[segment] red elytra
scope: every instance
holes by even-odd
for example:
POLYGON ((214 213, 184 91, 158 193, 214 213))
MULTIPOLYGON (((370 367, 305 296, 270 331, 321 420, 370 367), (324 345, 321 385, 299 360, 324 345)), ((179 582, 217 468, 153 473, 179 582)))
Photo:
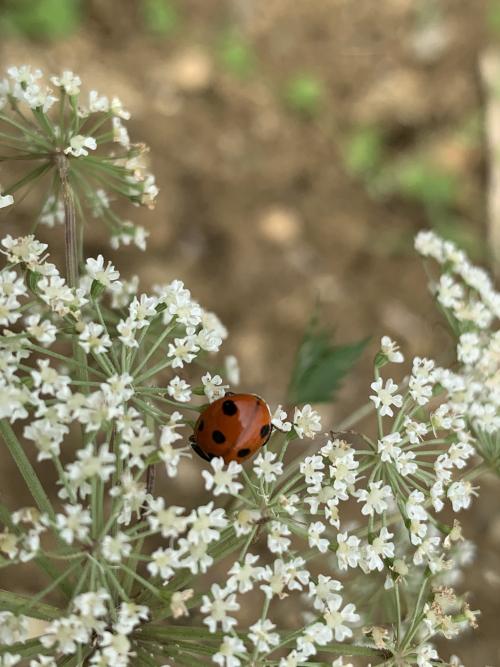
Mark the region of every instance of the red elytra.
POLYGON ((205 408, 197 420, 191 440, 191 445, 194 451, 205 460, 209 461, 215 457, 222 457, 226 464, 232 461, 243 461, 251 457, 268 441, 272 431, 271 414, 268 406, 264 400, 255 394, 229 394, 215 401, 205 408))

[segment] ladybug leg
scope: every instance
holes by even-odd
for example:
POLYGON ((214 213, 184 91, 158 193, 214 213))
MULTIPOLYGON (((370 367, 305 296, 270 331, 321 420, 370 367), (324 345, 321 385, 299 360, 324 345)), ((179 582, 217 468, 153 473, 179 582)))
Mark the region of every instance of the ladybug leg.
POLYGON ((235 392, 233 392, 229 391, 231 392, 226 392, 224 395, 225 397, 230 396, 234 396, 235 394, 235 392))
POLYGON ((195 442, 191 442, 191 446, 193 450, 196 454, 206 461, 210 462, 214 457, 214 455, 208 454, 201 449, 195 442))

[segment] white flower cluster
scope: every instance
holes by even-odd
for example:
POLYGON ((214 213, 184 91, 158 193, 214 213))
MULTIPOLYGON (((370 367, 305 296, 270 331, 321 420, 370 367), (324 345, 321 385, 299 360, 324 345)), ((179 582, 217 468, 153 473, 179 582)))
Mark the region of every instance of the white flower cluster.
POLYGON ((417 236, 415 244, 417 250, 425 257, 430 257, 438 262, 442 270, 441 276, 432 286, 438 302, 443 309, 457 337, 457 358, 461 365, 458 373, 447 370, 438 371, 436 379, 449 393, 455 409, 467 419, 474 429, 493 436, 500 428, 500 331, 498 327, 500 316, 500 294, 495 290, 490 276, 482 269, 470 263, 466 255, 451 242, 442 240, 432 232, 422 232, 417 236))
MULTIPOLYGON (((444 506, 456 513, 468 508, 477 492, 474 481, 486 467, 500 473, 499 430, 499 297, 486 273, 472 266, 456 247, 426 232, 417 238, 418 251, 439 261, 443 271, 435 286, 436 297, 457 337, 457 367, 443 368, 433 359, 415 357, 408 378, 399 384, 380 370, 405 360, 396 342, 384 335, 376 355, 368 406, 374 417, 376 436, 347 432, 322 434, 321 415, 310 405, 276 408, 251 465, 214 455, 209 463, 193 458, 185 443, 192 427, 213 428, 192 419, 227 394, 222 371, 207 370, 206 360, 219 350, 228 332, 214 314, 204 310, 180 280, 156 287, 152 294, 140 293, 137 279, 126 281, 104 256, 86 259, 85 275, 69 284, 47 257, 47 246, 32 236, 3 238, 0 247, 7 263, 0 275, 0 436, 27 484, 36 506, 11 511, 0 502, 0 568, 40 567, 46 581, 32 599, 0 590, 0 667, 30 663, 29 667, 75 666, 110 667, 211 664, 227 667, 353 666, 331 653, 360 654, 373 661, 432 667, 439 659, 432 637, 452 637, 475 623, 475 614, 452 589, 473 549, 463 539, 458 519, 446 525, 444 506), (45 489, 37 474, 44 465, 53 467, 56 489, 45 489), (28 615, 46 620, 40 636, 28 640, 28 615), (154 480, 157 467, 168 477, 165 495, 155 495, 154 480), (183 501, 174 492, 173 479, 193 481, 183 501), (282 626, 290 601, 294 604, 293 630, 282 626), (61 595, 59 607, 46 598, 57 588, 61 595), (381 626, 372 624, 390 609, 381 626)), ((111 227, 115 244, 134 242, 143 248, 146 234, 114 215, 106 189, 97 186, 111 168, 116 189, 135 203, 152 205, 158 189, 144 169, 141 151, 131 144, 124 123, 130 117, 119 100, 92 92, 82 103, 80 78, 68 70, 50 80, 56 93, 41 84, 41 71, 13 67, 0 85, 0 122, 8 109, 24 103, 32 110, 37 126, 21 127, 27 151, 52 155, 54 147, 76 182, 92 180, 91 211, 111 227), (123 153, 103 163, 98 154, 108 143, 123 153), (62 124, 46 115, 58 102, 64 120, 62 124), (109 120, 112 127, 102 135, 96 131, 109 120)), ((60 199, 51 192, 40 219, 51 226, 68 220, 60 199)), ((0 197, 0 207, 12 203, 9 194, 0 197)), ((238 377, 233 357, 225 365, 238 377)), ((211 429, 216 444, 224 434, 211 429)))
MULTIPOLYGON (((74 186, 79 190, 79 201, 86 202, 95 215, 103 220, 111 233, 111 243, 114 248, 132 243, 144 251, 148 234, 145 229, 121 218, 111 207, 111 199, 107 191, 127 197, 134 205, 143 205, 153 209, 159 191, 153 175, 148 172, 145 160, 146 146, 131 143, 125 123, 130 119, 130 114, 117 97, 109 98, 92 89, 85 99, 81 91, 82 82, 79 76, 68 70, 57 76, 50 76, 50 85, 43 84, 43 71, 25 66, 7 68, 7 77, 0 80, 0 124, 4 124, 23 160, 36 159, 41 169, 35 169, 25 178, 26 184, 52 169, 61 169, 61 161, 54 160, 53 155, 66 156, 68 164, 63 168, 73 177, 74 186), (20 112, 20 117, 12 118, 8 112, 20 112), (28 109, 32 116, 28 119, 22 113, 28 109)), ((37 223, 51 226, 62 221, 62 199, 60 191, 49 193, 37 223)), ((0 209, 11 205, 15 202, 12 193, 2 194, 0 188, 0 209)), ((11 150, 11 158, 16 160, 16 152, 11 150)))

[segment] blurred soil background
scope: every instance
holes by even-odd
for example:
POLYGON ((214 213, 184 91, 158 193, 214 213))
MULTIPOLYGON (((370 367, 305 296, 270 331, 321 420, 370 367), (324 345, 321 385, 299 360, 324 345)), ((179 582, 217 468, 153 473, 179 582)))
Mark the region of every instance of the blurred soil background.
MULTIPOLYGON (((345 383, 334 406, 324 409, 326 428, 332 427, 368 398, 372 356, 383 332, 399 340, 407 357, 427 354, 449 363, 449 337, 427 291, 427 278, 411 247, 415 232, 429 226, 465 247, 475 260, 491 268, 487 213, 488 161, 484 125, 485 91, 478 65, 486 50, 500 43, 500 3, 477 0, 182 0, 4 0, 0 2, 0 61, 3 67, 27 62, 52 73, 69 67, 81 76, 85 89, 120 96, 132 113, 131 138, 151 145, 151 165, 161 192, 155 212, 128 210, 134 221, 146 226, 151 233, 147 255, 128 249, 111 252, 103 227, 90 218, 86 232, 88 257, 101 253, 113 260, 124 276, 139 275, 144 289, 179 277, 202 304, 218 313, 230 332, 224 351, 238 355, 242 374, 242 389, 261 393, 272 405, 283 401, 297 346, 316 307, 341 344, 373 336, 371 345, 345 383)), ((469 667, 500 666, 498 623, 500 615, 500 497, 498 484, 484 479, 480 500, 463 517, 466 535, 479 545, 477 559, 466 571, 465 586, 472 591, 471 607, 484 611, 477 630, 448 645, 469 667)), ((2 234, 26 232, 39 212, 40 198, 28 197, 18 205, 15 216, 1 216, 2 234)), ((8 505, 19 506, 19 483, 7 463, 2 463, 0 487, 8 505)), ((27 592, 37 588, 31 574, 19 586, 27 592)), ((54 231, 40 234, 62 249, 54 231)))

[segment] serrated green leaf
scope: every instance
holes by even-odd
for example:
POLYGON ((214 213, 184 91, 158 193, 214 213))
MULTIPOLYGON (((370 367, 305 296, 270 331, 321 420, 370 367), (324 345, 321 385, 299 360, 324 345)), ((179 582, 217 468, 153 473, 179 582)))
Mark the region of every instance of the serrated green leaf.
POLYGON ((319 328, 317 322, 313 320, 300 345, 296 357, 295 364, 288 392, 288 401, 293 404, 308 403, 319 403, 332 401, 335 393, 340 387, 342 382, 351 370, 364 350, 369 340, 369 337, 351 344, 337 345, 332 344, 332 336, 328 331, 319 328))

